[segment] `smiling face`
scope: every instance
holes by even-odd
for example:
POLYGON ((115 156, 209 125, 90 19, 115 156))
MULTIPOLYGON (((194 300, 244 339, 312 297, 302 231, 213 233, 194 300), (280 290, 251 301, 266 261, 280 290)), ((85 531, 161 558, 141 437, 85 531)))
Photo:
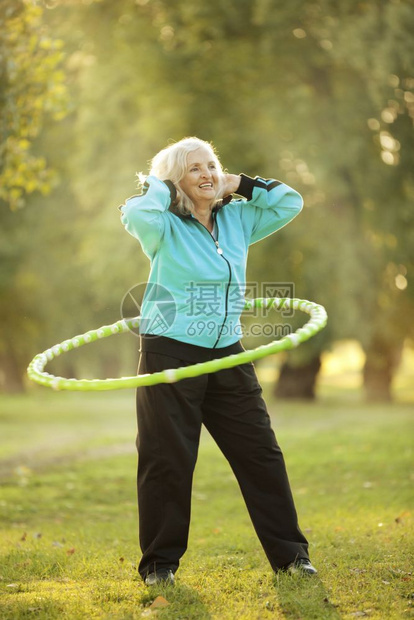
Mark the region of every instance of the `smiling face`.
POLYGON ((213 204, 216 198, 219 187, 219 181, 220 173, 218 169, 217 162, 212 153, 208 148, 202 146, 196 150, 189 153, 187 157, 187 164, 186 173, 179 184, 182 189, 194 204, 195 208, 213 204))

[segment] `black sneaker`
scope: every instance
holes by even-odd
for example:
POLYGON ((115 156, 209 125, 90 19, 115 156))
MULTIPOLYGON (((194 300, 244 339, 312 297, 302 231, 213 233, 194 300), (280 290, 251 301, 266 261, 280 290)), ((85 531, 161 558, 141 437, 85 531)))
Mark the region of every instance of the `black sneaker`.
POLYGON ((309 559, 299 558, 294 561, 286 566, 282 570, 289 573, 293 575, 297 574, 308 575, 313 575, 317 574, 317 570, 311 563, 309 559))
POLYGON ((170 569, 165 568, 165 569, 161 568, 161 569, 155 571, 151 573, 149 573, 145 579, 145 585, 152 586, 161 584, 166 585, 174 585, 175 581, 174 574, 170 569))

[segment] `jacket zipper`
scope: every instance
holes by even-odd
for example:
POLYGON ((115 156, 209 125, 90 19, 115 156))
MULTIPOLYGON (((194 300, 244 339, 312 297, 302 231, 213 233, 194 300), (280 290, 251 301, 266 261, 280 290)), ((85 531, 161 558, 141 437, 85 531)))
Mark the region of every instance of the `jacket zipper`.
POLYGON ((222 248, 220 247, 218 239, 219 239, 219 229, 216 217, 216 214, 214 214, 214 221, 216 225, 217 235, 217 241, 213 236, 206 226, 200 222, 197 222, 205 228, 215 244, 217 253, 226 261, 229 271, 229 279, 226 287, 225 300, 225 314, 224 319, 219 330, 218 336, 212 348, 216 348, 221 336, 228 314, 228 304, 229 290, 231 281, 232 273, 231 266, 228 260, 224 257, 222 248))

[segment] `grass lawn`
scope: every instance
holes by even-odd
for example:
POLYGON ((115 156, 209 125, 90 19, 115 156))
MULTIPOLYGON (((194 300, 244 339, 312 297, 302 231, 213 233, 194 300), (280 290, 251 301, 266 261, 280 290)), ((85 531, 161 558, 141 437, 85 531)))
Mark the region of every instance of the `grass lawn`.
POLYGON ((384 620, 410 617, 414 601, 412 504, 414 475, 412 467, 413 408, 410 404, 370 405, 325 394, 316 404, 291 403, 268 401, 276 434, 284 452, 302 526, 311 544, 311 558, 319 570, 318 578, 274 577, 256 537, 231 471, 208 434, 203 434, 194 485, 192 522, 189 548, 177 573, 176 588, 146 589, 135 570, 139 559, 135 494, 135 421, 133 392, 86 394, 55 393, 36 387, 28 396, 0 397, 0 518, 0 618, 91 618, 258 619, 277 618, 326 619, 369 617, 384 620), (159 594, 169 602, 168 607, 150 607, 159 594))

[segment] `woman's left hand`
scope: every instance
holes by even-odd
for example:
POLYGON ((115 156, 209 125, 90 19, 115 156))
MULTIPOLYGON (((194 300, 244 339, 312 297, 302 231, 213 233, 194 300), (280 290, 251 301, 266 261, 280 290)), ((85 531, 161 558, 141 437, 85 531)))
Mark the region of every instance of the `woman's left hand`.
POLYGON ((242 178, 238 175, 230 174, 223 174, 223 197, 225 197, 236 192, 239 187, 242 178))

